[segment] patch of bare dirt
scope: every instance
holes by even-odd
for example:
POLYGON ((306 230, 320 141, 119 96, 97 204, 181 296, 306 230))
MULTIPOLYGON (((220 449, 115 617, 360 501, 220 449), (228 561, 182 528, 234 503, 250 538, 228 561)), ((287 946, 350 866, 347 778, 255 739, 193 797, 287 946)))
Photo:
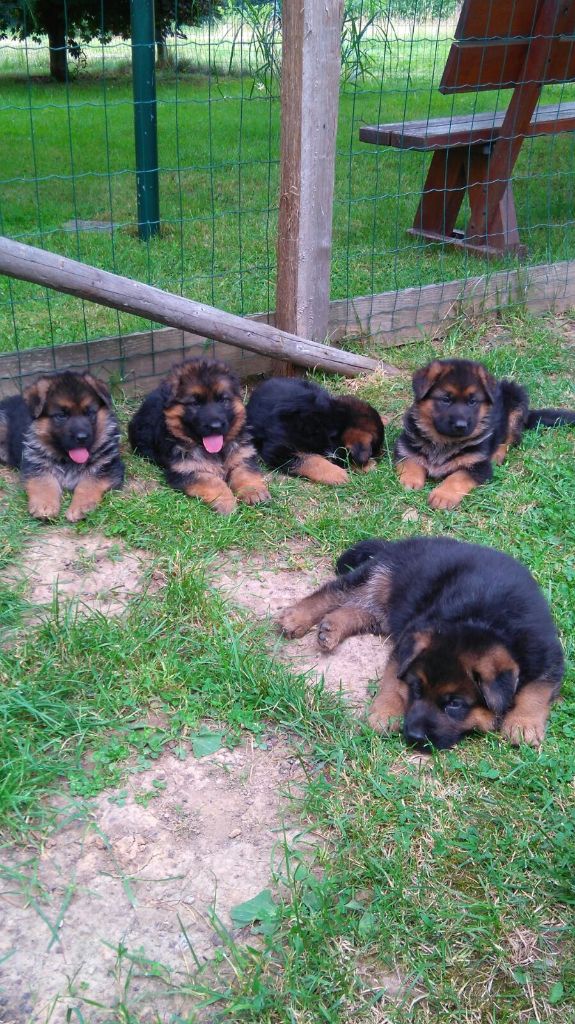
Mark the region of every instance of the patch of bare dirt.
MULTIPOLYGON (((304 546, 298 550, 293 547, 270 563, 269 557, 255 555, 235 561, 231 559, 212 581, 214 586, 230 600, 247 609, 257 619, 274 618, 278 612, 309 594, 333 575, 333 569, 326 560, 313 562, 310 547, 304 546)), ((308 672, 324 677, 326 688, 332 692, 340 692, 354 709, 363 709, 366 705, 369 684, 378 679, 389 657, 390 648, 385 639, 368 635, 348 638, 331 654, 324 654, 317 645, 315 629, 300 640, 286 640, 278 636, 270 641, 270 647, 274 656, 287 663, 297 672, 308 672)))
MULTIPOLYGON (((49 605, 54 600, 77 601, 79 612, 97 611, 113 616, 122 614, 129 600, 142 591, 151 560, 148 554, 143 551, 126 549, 122 544, 95 533, 80 535, 71 529, 48 528, 25 545, 17 563, 4 569, 1 577, 4 582, 25 582, 27 599, 34 605, 49 605)), ((148 588, 157 589, 161 579, 156 575, 147 580, 148 588)))
POLYGON ((229 911, 269 887, 275 868, 281 867, 283 842, 304 849, 307 841, 285 820, 287 802, 282 795, 302 780, 299 763, 285 743, 270 732, 262 750, 251 744, 219 751, 200 759, 180 759, 166 752, 151 769, 133 775, 124 790, 106 790, 81 814, 69 814, 39 853, 19 848, 4 852, 3 861, 9 864, 0 892, 0 961, 4 960, 0 999, 0 1020, 20 1024, 28 1022, 63 1024, 69 1007, 83 1007, 84 1018, 93 1023, 110 1017, 82 1000, 92 1000, 108 1009, 122 1001, 140 1013, 139 1019, 167 1020, 186 1010, 186 997, 162 998, 168 989, 186 982, 198 962, 210 961, 222 941, 210 921, 212 910, 232 935, 243 937, 233 926, 229 911), (145 963, 146 958, 162 965, 163 980, 145 963), (133 955, 142 957, 134 967, 133 955))

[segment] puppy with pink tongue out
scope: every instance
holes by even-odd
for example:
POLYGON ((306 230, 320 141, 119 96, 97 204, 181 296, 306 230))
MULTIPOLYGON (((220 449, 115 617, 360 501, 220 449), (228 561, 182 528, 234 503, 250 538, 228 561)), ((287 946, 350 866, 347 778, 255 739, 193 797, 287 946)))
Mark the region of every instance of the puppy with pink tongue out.
POLYGON ((163 468, 168 485, 191 496, 200 498, 221 514, 228 514, 235 510, 238 500, 247 504, 254 504, 269 500, 270 495, 258 465, 256 454, 246 422, 246 415, 239 380, 224 363, 207 359, 192 359, 175 366, 168 377, 146 397, 130 422, 128 430, 130 442, 134 451, 163 468))
POLYGON ((63 372, 42 376, 25 390, 23 396, 15 395, 0 401, 0 460, 20 470, 23 483, 27 493, 29 512, 38 519, 54 519, 59 515, 62 491, 72 491, 73 495, 65 517, 72 522, 80 520, 96 507, 108 490, 123 486, 124 468, 119 456, 119 429, 110 394, 105 384, 88 373, 63 372))

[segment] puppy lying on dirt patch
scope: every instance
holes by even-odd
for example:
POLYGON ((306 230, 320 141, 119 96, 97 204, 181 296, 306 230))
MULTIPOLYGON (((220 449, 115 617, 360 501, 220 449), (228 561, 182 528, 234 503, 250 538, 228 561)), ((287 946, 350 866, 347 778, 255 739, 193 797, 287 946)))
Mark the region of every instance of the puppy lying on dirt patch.
POLYGON ((278 620, 286 637, 301 637, 318 623, 318 643, 323 650, 331 651, 345 638, 362 632, 389 635, 394 646, 368 720, 376 731, 398 731, 402 720, 406 741, 418 747, 449 748, 471 731, 499 731, 514 744, 525 742, 537 747, 543 741, 550 705, 558 696, 563 676, 563 654, 549 608, 537 583, 523 565, 497 550, 443 538, 418 537, 396 542, 366 540, 345 551, 336 564, 337 578, 283 612, 278 620))
POLYGON ((429 502, 432 507, 447 509, 456 507, 470 490, 492 479, 492 464, 502 465, 509 447, 519 443, 524 431, 541 425, 575 424, 575 412, 558 409, 535 409, 530 411, 527 391, 517 383, 507 380, 497 381, 481 364, 466 360, 452 359, 434 361, 414 373, 412 382, 415 400, 405 414, 402 432, 396 443, 394 455, 401 483, 409 490, 423 489, 427 477, 443 481, 430 493, 429 502))
POLYGON ((113 411, 110 393, 105 385, 90 374, 65 371, 40 378, 20 395, 12 396, 0 401, 0 460, 21 471, 22 480, 27 493, 30 514, 39 519, 55 519, 59 513, 63 489, 74 492, 65 516, 71 523, 82 519, 99 504, 107 490, 121 487, 124 479, 124 468, 119 456, 119 427, 113 411))
POLYGON ((194 359, 175 366, 169 376, 147 396, 129 424, 129 437, 133 450, 164 468, 168 485, 190 496, 201 498, 221 514, 230 514, 236 507, 236 498, 249 505, 269 500, 270 496, 257 463, 256 453, 246 426, 246 415, 238 379, 224 363, 206 359, 194 359))
POLYGON ((336 396, 310 381, 286 378, 273 378, 263 382, 252 394, 247 407, 247 419, 256 447, 264 462, 272 469, 280 469, 292 475, 301 476, 315 482, 334 485, 346 483, 349 478, 345 468, 348 463, 366 469, 370 461, 380 455, 384 436, 384 427, 379 413, 367 403, 351 395, 336 396))

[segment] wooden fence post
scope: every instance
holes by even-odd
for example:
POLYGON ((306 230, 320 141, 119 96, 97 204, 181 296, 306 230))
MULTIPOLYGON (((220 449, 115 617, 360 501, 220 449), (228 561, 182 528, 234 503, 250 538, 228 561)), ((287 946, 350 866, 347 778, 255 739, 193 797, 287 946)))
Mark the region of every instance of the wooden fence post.
POLYGON ((330 287, 332 217, 340 73, 341 29, 343 17, 343 0, 285 0, 282 14, 283 26, 281 103, 281 167, 279 213, 276 324, 281 329, 318 342, 325 342, 327 337, 330 287))

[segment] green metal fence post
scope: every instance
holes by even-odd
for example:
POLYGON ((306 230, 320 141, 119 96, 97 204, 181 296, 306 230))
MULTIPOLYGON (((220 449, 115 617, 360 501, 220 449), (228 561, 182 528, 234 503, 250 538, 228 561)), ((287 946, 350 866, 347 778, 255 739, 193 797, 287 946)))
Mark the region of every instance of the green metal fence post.
POLYGON ((138 225, 140 240, 147 240, 152 236, 159 233, 160 226, 156 88, 155 65, 155 35, 154 0, 130 0, 132 45, 132 72, 134 107, 138 225))

